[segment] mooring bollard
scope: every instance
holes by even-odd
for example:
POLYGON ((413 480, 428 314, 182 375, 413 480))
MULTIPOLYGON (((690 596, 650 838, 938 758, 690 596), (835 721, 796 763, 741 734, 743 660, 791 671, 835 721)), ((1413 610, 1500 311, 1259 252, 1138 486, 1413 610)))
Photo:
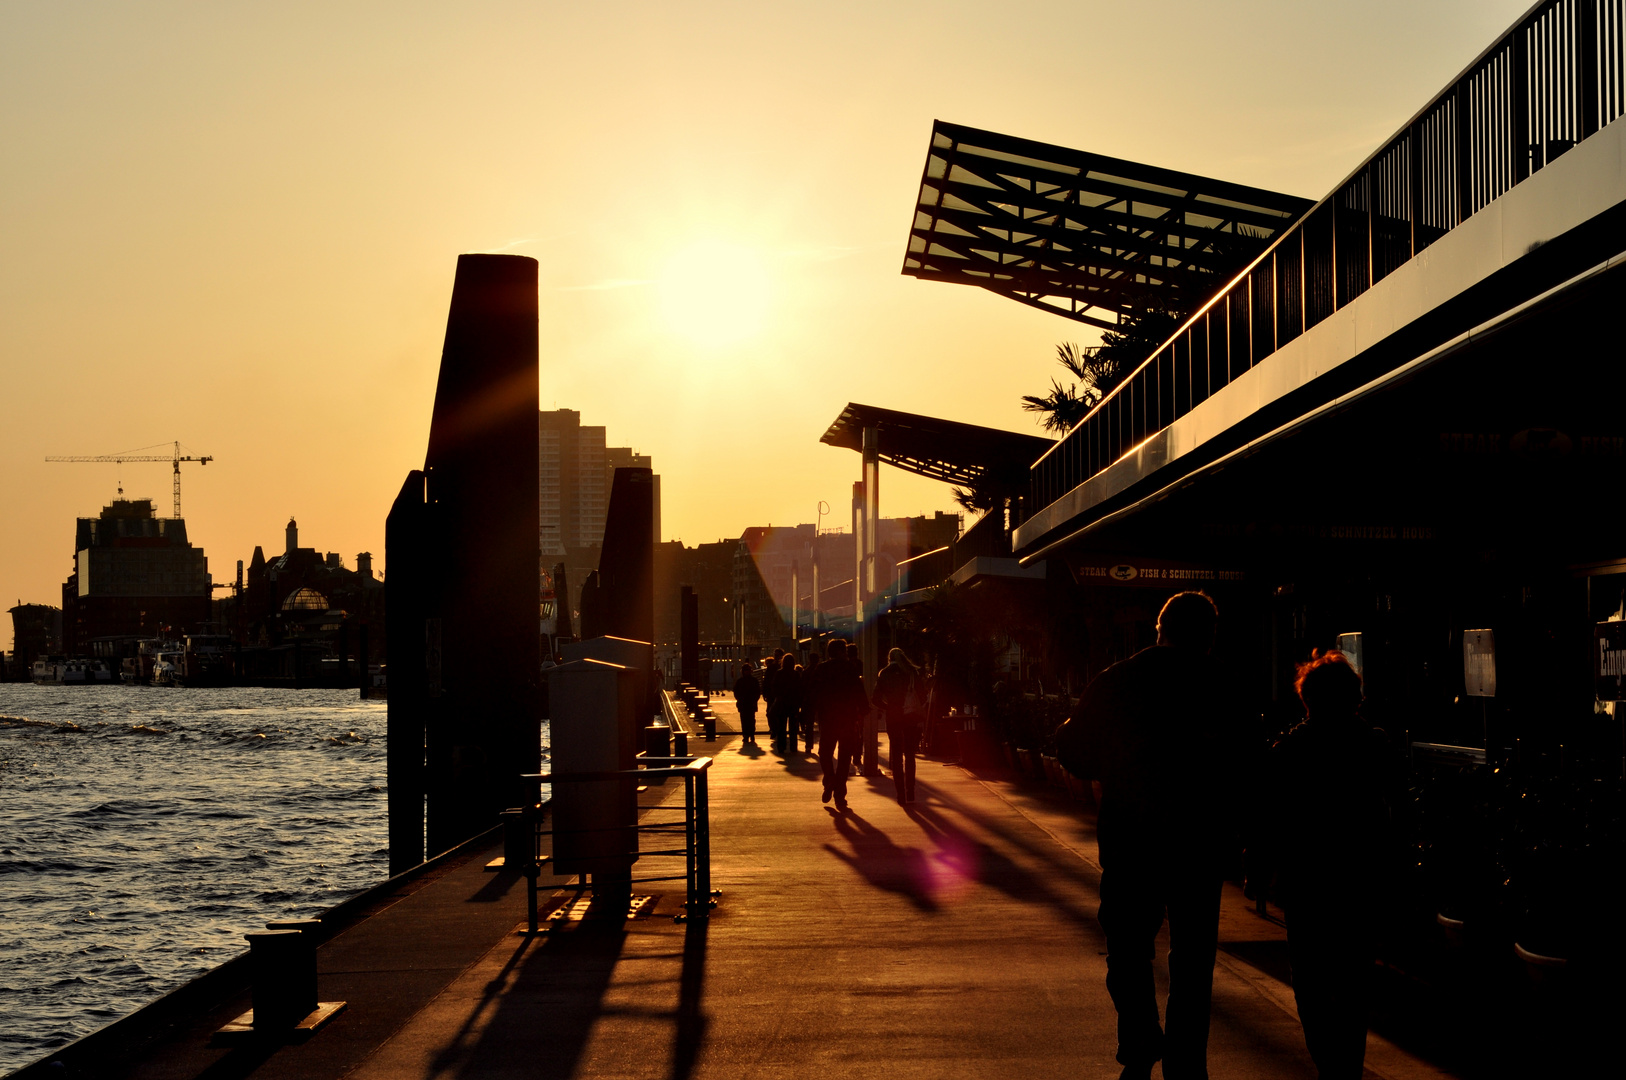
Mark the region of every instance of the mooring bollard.
POLYGON ((322 924, 319 918, 272 921, 267 924, 267 932, 245 934, 250 946, 251 996, 252 1010, 217 1030, 216 1039, 231 1040, 272 1035, 301 1039, 308 1037, 347 1007, 345 1002, 318 1002, 316 936, 322 924))
POLYGON ((503 869, 510 871, 523 870, 528 861, 533 861, 535 848, 534 829, 524 807, 505 809, 500 815, 503 828, 504 844, 503 869))
POLYGON ((292 1029, 317 1008, 317 977, 315 951, 310 938, 299 929, 276 929, 245 935, 251 947, 253 1029, 258 1032, 292 1029))

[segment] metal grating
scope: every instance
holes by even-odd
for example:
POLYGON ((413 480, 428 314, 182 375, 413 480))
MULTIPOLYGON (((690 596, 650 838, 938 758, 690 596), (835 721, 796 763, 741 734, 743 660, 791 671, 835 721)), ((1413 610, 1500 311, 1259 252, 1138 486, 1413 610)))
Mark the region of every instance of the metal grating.
POLYGON ((1314 204, 1312 200, 939 121, 935 123, 902 273, 916 277, 977 285, 1016 300, 1105 329, 1155 309, 1187 316, 1314 204))

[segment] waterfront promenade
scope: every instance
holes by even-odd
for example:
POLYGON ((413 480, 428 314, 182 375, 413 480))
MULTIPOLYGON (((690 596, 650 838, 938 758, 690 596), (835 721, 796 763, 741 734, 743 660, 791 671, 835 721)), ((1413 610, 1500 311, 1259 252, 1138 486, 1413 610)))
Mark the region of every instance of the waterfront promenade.
MULTIPOLYGON (((175 1025, 164 1037, 93 1074, 151 1078, 422 1078, 947 1077, 1114 1077, 1114 1014, 1104 987, 1104 945, 1095 917, 1099 876, 1091 821, 1064 797, 927 759, 920 762, 918 803, 906 810, 894 801, 890 779, 854 780, 847 814, 820 805, 817 762, 809 754, 783 759, 721 733, 716 743, 690 745, 712 755, 713 882, 724 894, 709 923, 674 924, 682 886, 660 895, 653 913, 610 928, 570 927, 535 939, 514 932, 524 920, 524 878, 482 869, 496 843, 410 884, 321 948, 321 998, 348 1000, 349 1008, 305 1045, 227 1049, 207 1046, 209 1032, 247 1007, 246 992, 175 1025)), ((1211 1073, 1215 1078, 1312 1077, 1285 974, 1283 930, 1227 887, 1215 988, 1211 1073)), ((1368 1074, 1394 1079, 1449 1075, 1374 1034, 1369 1043, 1368 1074)), ((720 701, 725 727, 733 726, 727 698, 720 701)))

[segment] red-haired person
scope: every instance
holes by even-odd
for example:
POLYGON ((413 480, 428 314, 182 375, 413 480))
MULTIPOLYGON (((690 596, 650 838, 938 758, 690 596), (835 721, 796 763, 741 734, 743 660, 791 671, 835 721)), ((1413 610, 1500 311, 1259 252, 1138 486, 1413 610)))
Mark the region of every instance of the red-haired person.
POLYGON ((1361 718, 1362 679, 1342 653, 1319 652, 1298 668, 1296 688, 1307 714, 1273 749, 1270 781, 1267 861, 1277 870, 1280 897, 1285 911, 1294 990, 1307 1046, 1321 1080, 1357 1080, 1362 1075, 1367 1029, 1367 991, 1375 956, 1374 912, 1379 910, 1390 823, 1390 796, 1395 775, 1386 735, 1361 718))

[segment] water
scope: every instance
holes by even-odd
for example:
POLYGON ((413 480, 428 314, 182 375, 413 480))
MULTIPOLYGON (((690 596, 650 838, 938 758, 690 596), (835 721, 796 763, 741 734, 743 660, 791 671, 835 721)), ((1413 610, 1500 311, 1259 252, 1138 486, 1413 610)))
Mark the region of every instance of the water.
POLYGON ((0 684, 0 1076, 132 1011, 246 949, 243 934, 274 918, 312 915, 386 878, 385 703, 358 700, 356 691, 107 687, 77 688, 0 684))

